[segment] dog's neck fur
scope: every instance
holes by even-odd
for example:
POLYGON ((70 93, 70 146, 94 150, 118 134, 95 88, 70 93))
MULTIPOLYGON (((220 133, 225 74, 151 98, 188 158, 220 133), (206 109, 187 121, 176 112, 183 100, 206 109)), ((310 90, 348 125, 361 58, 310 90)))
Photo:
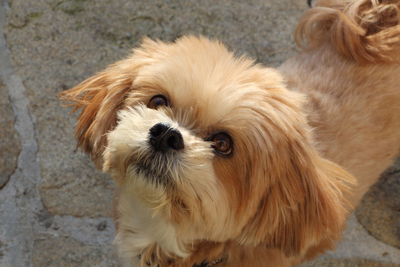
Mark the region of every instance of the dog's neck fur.
MULTIPOLYGON (((173 226, 169 223, 159 214, 155 214, 153 210, 136 197, 133 193, 123 189, 119 191, 118 198, 115 204, 115 215, 117 223, 118 233, 114 241, 117 245, 119 254, 125 266, 136 266, 140 266, 140 262, 147 262, 149 258, 153 258, 157 253, 158 260, 164 263, 160 266, 176 266, 175 258, 185 259, 181 266, 209 267, 221 264, 227 260, 227 256, 224 252, 225 247, 229 244, 220 244, 209 242, 203 242, 196 247, 207 248, 205 254, 196 255, 196 258, 191 258, 190 252, 183 245, 184 241, 175 230, 173 226), (165 262, 171 262, 166 265, 165 262), (209 250, 212 248, 213 253, 209 250)), ((193 243, 193 250, 196 246, 193 243)))
POLYGON ((186 257, 188 254, 181 245, 179 241, 175 230, 173 226, 163 219, 163 217, 154 213, 152 209, 148 207, 132 193, 122 189, 119 193, 118 202, 116 206, 118 225, 118 233, 114 242, 118 244, 119 256, 127 262, 135 260, 131 257, 138 257, 148 248, 156 245, 161 248, 164 252, 171 253, 180 257, 186 257))

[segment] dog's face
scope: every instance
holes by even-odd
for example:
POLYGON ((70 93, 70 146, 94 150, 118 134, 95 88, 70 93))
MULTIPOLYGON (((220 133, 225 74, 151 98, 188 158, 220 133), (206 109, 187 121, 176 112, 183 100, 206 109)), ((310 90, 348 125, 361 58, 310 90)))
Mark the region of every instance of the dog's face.
MULTIPOLYGON (((324 239, 331 239, 339 233, 345 216, 345 212, 340 191, 344 186, 342 181, 351 179, 347 173, 332 163, 320 157, 313 147, 312 140, 305 116, 302 111, 303 96, 285 89, 281 76, 276 71, 256 65, 245 57, 237 58, 220 43, 193 37, 184 37, 173 43, 164 43, 147 40, 128 58, 113 65, 74 88, 64 93, 64 98, 75 101, 75 107, 82 110, 76 129, 78 143, 101 167, 116 179, 124 203, 119 212, 129 209, 130 196, 153 213, 147 220, 162 220, 174 229, 174 238, 180 239, 184 246, 203 240, 222 242, 232 240, 248 245, 262 245, 283 250, 287 254, 301 253, 305 245, 324 239)), ((167 241, 162 247, 169 252, 180 254, 178 249, 170 248, 167 241)))

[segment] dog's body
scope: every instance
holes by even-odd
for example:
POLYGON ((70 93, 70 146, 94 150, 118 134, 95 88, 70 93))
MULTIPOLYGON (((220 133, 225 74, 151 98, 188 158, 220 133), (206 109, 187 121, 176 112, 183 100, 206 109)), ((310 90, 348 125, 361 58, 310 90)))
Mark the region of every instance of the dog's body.
POLYGON ((316 2, 317 9, 312 9, 303 18, 297 30, 298 41, 303 38, 310 42, 311 49, 285 62, 280 68, 288 83, 289 88, 307 94, 309 100, 307 104, 309 123, 313 127, 319 150, 326 158, 330 159, 352 173, 357 179, 357 185, 349 197, 353 207, 357 205, 365 193, 377 180, 380 174, 393 163, 393 160, 400 152, 400 86, 400 49, 399 1, 332 1, 321 0, 316 2))
POLYGON ((298 30, 299 39, 308 40, 309 49, 284 63, 277 71, 259 66, 244 58, 237 59, 219 43, 193 37, 182 38, 175 43, 169 44, 147 40, 127 59, 119 62, 62 95, 75 103, 75 107, 82 110, 76 131, 79 144, 103 170, 108 171, 119 184, 116 203, 117 243, 120 255, 127 264, 170 266, 291 266, 331 248, 339 237, 351 204, 356 205, 384 169, 390 165, 400 149, 400 115, 400 71, 398 47, 400 35, 399 0, 386 1, 370 0, 342 1, 321 1, 303 18, 298 30), (357 177, 358 185, 349 191, 353 178, 346 171, 357 177), (313 33, 320 35, 316 40, 312 38, 313 33))
POLYGON ((313 127, 319 150, 325 157, 333 161, 352 173, 357 179, 357 184, 350 197, 351 203, 355 207, 371 185, 375 183, 382 172, 393 163, 393 159, 397 156, 400 150, 400 115, 400 64, 376 64, 361 66, 351 61, 337 57, 330 47, 323 47, 322 50, 303 54, 288 61, 279 68, 288 80, 288 86, 294 90, 306 93, 310 97, 307 104, 309 123, 313 127), (308 64, 302 64, 305 60, 308 64))

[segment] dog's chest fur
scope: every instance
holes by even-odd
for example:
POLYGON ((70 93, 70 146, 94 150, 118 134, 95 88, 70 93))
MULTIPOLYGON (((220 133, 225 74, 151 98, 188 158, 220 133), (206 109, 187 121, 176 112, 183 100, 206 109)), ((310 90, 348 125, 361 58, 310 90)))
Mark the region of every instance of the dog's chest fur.
POLYGON ((115 208, 117 209, 118 217, 118 232, 114 242, 117 244, 119 256, 126 262, 137 261, 134 257, 138 258, 144 250, 152 246, 156 245, 166 252, 182 257, 187 256, 187 252, 183 248, 172 225, 166 221, 163 217, 158 214, 141 200, 140 200, 128 190, 120 192, 118 197, 118 201, 115 208))

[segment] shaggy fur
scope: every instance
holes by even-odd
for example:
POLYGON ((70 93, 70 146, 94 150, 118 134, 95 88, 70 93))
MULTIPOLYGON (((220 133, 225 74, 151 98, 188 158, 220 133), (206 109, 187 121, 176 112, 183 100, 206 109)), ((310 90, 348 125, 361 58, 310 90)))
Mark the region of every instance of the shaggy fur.
POLYGON ((400 0, 385 0, 327 1, 321 0, 301 19, 296 36, 305 51, 284 63, 278 70, 263 67, 244 57, 237 58, 220 43, 197 37, 184 37, 173 43, 146 40, 126 59, 118 62, 62 94, 62 98, 72 102, 74 108, 81 111, 76 128, 77 144, 91 155, 96 164, 115 179, 118 186, 115 209, 117 230, 116 242, 120 256, 126 265, 150 266, 292 266, 331 248, 339 237, 351 204, 355 205, 399 152, 400 106, 398 47, 400 42, 399 13, 400 0), (149 142, 149 130, 158 123, 163 123, 180 132, 184 142, 184 149, 166 153, 154 152, 149 142), (233 154, 229 157, 221 157, 214 151, 209 137, 221 132, 229 134, 233 141, 233 154), (153 109, 148 103, 156 94, 168 98, 169 105, 153 109), (353 174, 359 183, 351 192, 348 188, 354 184, 353 174))

